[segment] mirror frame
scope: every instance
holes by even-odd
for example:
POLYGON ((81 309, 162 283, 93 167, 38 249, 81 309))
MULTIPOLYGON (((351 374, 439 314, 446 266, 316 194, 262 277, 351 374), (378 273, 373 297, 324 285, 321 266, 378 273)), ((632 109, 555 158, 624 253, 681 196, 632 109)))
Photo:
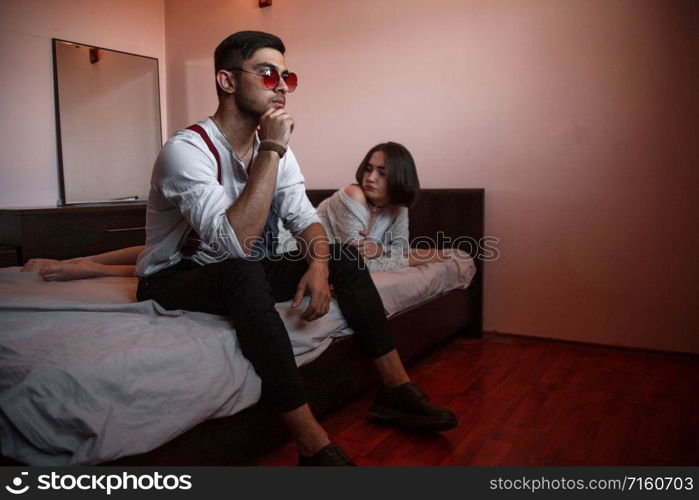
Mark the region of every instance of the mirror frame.
POLYGON ((159 66, 159 62, 158 58, 122 51, 97 46, 89 44, 62 39, 52 38, 53 81, 54 87, 57 158, 59 178, 59 206, 64 206, 92 204, 133 203, 143 203, 143 199, 118 201, 112 200, 89 202, 66 202, 61 129, 60 122, 60 109, 58 81, 57 48, 57 43, 66 43, 129 55, 152 60, 156 63, 156 72, 158 123, 159 142, 162 147, 163 143, 161 97, 159 66))

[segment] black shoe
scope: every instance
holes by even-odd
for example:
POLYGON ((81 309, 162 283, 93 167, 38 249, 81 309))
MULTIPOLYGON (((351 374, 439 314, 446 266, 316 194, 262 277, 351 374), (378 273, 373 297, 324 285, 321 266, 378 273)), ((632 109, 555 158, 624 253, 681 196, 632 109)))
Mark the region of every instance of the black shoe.
POLYGON ((331 443, 324 447, 314 455, 310 457, 299 455, 299 466, 356 466, 356 464, 351 461, 342 448, 337 443, 331 443))
POLYGON ((383 386, 376 398, 369 411, 369 417, 413 429, 423 430, 444 431, 457 427, 457 420, 454 414, 448 409, 431 406, 426 395, 422 392, 416 384, 409 382, 396 387, 383 386))

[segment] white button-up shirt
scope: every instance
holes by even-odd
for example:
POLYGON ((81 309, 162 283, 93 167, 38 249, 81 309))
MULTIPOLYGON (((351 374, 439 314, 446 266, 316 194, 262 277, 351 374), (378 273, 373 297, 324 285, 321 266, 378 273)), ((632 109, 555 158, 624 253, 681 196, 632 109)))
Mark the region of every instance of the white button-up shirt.
MULTIPOLYGON (((227 258, 244 258, 245 254, 226 216, 226 211, 241 195, 249 179, 246 169, 236 158, 230 145, 210 117, 198 123, 207 133, 219 153, 221 164, 221 185, 217 179, 218 168, 214 157, 199 134, 187 129, 177 131, 163 147, 154 165, 147 207, 146 226, 146 246, 138 259, 136 272, 138 276, 147 276, 178 263, 182 259, 181 244, 193 227, 197 232, 202 242, 195 254, 188 258, 201 265, 219 262, 227 258)), ((305 181, 293 152, 289 148, 279 164, 276 184, 271 210, 293 235, 298 235, 313 223, 319 222, 316 212, 305 193, 305 181)), ((254 151, 256 156, 260 140, 255 136, 254 151)))

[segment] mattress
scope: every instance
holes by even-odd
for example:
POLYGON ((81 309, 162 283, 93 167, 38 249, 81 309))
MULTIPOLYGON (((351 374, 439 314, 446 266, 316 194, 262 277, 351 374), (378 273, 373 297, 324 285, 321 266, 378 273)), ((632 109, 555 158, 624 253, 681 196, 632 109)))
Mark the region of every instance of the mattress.
MULTIPOLYGON (((45 282, 35 273, 21 273, 18 268, 0 268, 0 452, 4 456, 33 465, 95 464, 152 450, 205 420, 231 415, 257 402, 260 394, 260 380, 240 350, 233 326, 226 317, 180 310, 166 311, 153 301, 135 302, 136 278, 102 278, 64 282, 45 282)), ((372 274, 389 317, 457 288, 467 288, 476 270, 467 254, 458 253, 447 261, 397 271, 372 274)), ((306 304, 292 310, 290 301, 275 305, 287 328, 299 367, 322 355, 334 338, 351 334, 334 300, 326 316, 309 324, 299 318, 306 304)))

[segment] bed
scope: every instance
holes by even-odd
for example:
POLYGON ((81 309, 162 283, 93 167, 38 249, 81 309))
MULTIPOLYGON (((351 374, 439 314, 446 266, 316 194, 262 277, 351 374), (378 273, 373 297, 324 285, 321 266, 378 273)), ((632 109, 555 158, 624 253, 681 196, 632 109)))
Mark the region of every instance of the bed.
MULTIPOLYGON (((181 311, 165 311, 152 301, 134 303, 136 279, 108 278, 61 283, 43 283, 36 274, 18 272, 18 268, 0 269, 0 439, 4 458, 34 465, 103 464, 136 465, 216 465, 249 464, 286 437, 286 431, 273 413, 255 402, 259 397, 259 379, 241 353, 226 317, 181 311)), ((482 270, 480 262, 458 250, 450 261, 396 272, 373 274, 399 350, 404 359, 409 361, 459 331, 480 334, 482 307, 482 270)), ((377 380, 368 360, 361 354, 335 304, 321 321, 302 323, 286 302, 276 305, 288 329, 314 412, 321 415, 377 380)), ((468 235, 470 244, 482 237, 483 190, 426 190, 419 204, 411 210, 411 238, 436 240, 440 247, 468 235)), ((309 191, 309 196, 315 204, 333 191, 309 191)))

